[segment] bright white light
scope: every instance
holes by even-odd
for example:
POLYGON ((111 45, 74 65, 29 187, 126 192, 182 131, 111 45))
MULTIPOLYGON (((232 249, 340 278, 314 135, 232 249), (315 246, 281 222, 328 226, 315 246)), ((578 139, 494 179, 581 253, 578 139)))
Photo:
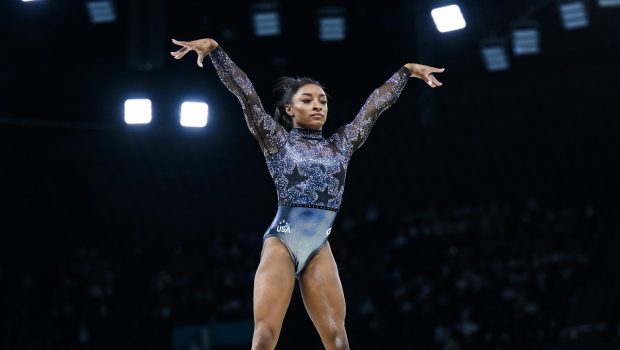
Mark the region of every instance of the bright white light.
POLYGON ((482 54, 487 70, 492 72, 499 71, 507 70, 509 67, 509 63, 507 54, 505 49, 501 46, 491 46, 482 48, 482 54))
POLYGON ((88 1, 87 6, 90 16, 91 22, 96 24, 99 23, 103 23, 114 22, 116 19, 116 13, 113 5, 111 1, 103 0, 97 1, 88 1))
POLYGON ((180 122, 182 126, 187 127, 203 127, 207 124, 208 116, 208 106, 206 103, 198 102, 184 102, 181 107, 181 113, 180 122))
POLYGON ((513 53, 516 55, 539 54, 539 33, 537 29, 531 28, 526 29, 518 29, 514 30, 512 34, 513 42, 513 53))
POLYGON ((458 5, 451 5, 447 6, 434 9, 430 12, 437 28, 441 33, 460 29, 465 28, 466 23, 460 9, 458 5))
POLYGON ((600 7, 611 7, 620 6, 620 0, 598 0, 598 3, 600 7))
POLYGON ((280 20, 278 12, 258 12, 253 14, 254 31, 256 36, 276 36, 280 34, 280 20))
POLYGON ((21 0, 24 2, 29 2, 38 1, 40 0, 21 0))
POLYGON ((560 9, 565 29, 569 30, 572 29, 582 28, 588 26, 588 20, 584 4, 580 1, 573 2, 565 3, 560 5, 560 9))
POLYGON ((151 102, 149 99, 127 99, 125 103, 124 117, 127 124, 147 124, 151 121, 152 117, 151 102))
POLYGON ((324 41, 341 41, 345 39, 345 19, 342 17, 330 17, 325 18, 321 18, 319 21, 320 27, 320 39, 324 41))

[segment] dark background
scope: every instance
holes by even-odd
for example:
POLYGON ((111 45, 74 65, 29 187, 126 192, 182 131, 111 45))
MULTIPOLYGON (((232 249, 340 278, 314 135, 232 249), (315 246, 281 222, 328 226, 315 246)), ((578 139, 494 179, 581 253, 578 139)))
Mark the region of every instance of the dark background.
MULTIPOLYGON (((246 126, 238 101, 221 83, 207 58, 204 69, 197 68, 193 54, 178 62, 170 58, 171 38, 186 40, 213 36, 252 80, 266 107, 272 109, 271 89, 279 75, 308 75, 323 83, 331 97, 325 137, 352 119, 372 90, 408 61, 447 68, 438 78, 445 86, 432 90, 420 80, 411 79, 396 104, 381 116, 367 142, 352 158, 342 205, 331 241, 347 297, 349 341, 354 349, 535 349, 612 348, 620 335, 618 232, 618 94, 620 86, 620 7, 600 8, 595 1, 584 1, 590 17, 588 28, 566 31, 555 1, 459 1, 468 25, 464 30, 442 34, 435 29, 429 11, 442 2, 404 1, 353 3, 341 1, 281 2, 282 35, 268 38, 253 36, 250 1, 116 1, 118 19, 113 23, 91 25, 84 1, 42 1, 29 3, 13 0, 1 4, 3 52, 0 62, 0 179, 2 184, 0 286, 0 346, 7 349, 172 348, 172 330, 181 325, 251 319, 252 278, 260 256, 260 238, 276 213, 276 194, 261 153, 246 126), (480 54, 480 41, 491 36, 510 38, 511 23, 522 18, 538 22, 541 35, 541 54, 511 58, 508 72, 487 73, 480 54), (316 11, 321 5, 341 5, 347 10, 347 39, 342 42, 321 42, 317 36, 316 11), (209 103, 209 122, 206 128, 186 129, 178 124, 179 105, 188 98, 209 103), (123 120, 124 99, 147 96, 153 103, 153 121, 148 125, 126 125, 123 120), (479 328, 473 333, 464 331, 472 322, 479 328)), ((315 349, 321 345, 296 290, 284 325, 280 348, 315 349)))

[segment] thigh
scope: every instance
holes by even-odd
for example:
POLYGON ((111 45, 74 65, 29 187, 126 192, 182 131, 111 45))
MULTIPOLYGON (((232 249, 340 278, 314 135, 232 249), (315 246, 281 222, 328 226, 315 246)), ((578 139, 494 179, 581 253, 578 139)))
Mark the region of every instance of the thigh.
POLYGON ((309 315, 323 340, 327 339, 336 332, 340 332, 344 331, 344 322, 346 311, 345 300, 341 282, 338 273, 338 269, 328 242, 327 242, 308 264, 300 279, 300 287, 304 303, 309 315))
POLYGON ((253 303, 255 324, 265 323, 271 328, 276 330, 278 334, 287 309, 290 302, 295 282, 295 270, 288 250, 281 241, 274 237, 270 237, 265 240, 258 269, 255 276, 253 303))

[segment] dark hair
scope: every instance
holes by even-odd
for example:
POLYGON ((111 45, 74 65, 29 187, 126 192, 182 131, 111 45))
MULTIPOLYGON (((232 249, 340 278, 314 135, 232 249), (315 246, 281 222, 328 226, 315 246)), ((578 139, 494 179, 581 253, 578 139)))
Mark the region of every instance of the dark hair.
POLYGON ((324 87, 316 80, 306 77, 280 77, 277 81, 276 85, 273 91, 274 99, 275 97, 274 119, 287 129, 291 129, 293 125, 291 116, 286 113, 285 106, 291 102, 292 98, 301 87, 308 84, 314 84, 324 89, 324 87))

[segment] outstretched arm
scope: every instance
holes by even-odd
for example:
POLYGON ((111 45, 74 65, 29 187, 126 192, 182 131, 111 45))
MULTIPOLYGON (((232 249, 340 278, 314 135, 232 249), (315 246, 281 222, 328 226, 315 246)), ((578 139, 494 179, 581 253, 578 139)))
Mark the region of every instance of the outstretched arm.
POLYGON ((215 40, 208 38, 186 42, 184 41, 178 41, 173 39, 173 43, 183 47, 177 51, 170 54, 175 58, 180 60, 188 51, 195 51, 198 55, 198 59, 197 64, 203 68, 203 61, 207 55, 209 55, 218 75, 223 83, 239 100, 242 106, 247 125, 251 132, 258 141, 265 156, 276 153, 286 141, 287 135, 287 131, 269 115, 265 112, 260 99, 247 75, 234 63, 218 44, 215 40))
POLYGON ((341 127, 336 133, 342 141, 352 153, 364 143, 379 115, 393 104, 399 97, 407 82, 409 77, 415 77, 423 80, 433 88, 443 85, 433 75, 433 73, 440 73, 445 70, 419 64, 407 63, 395 73, 382 85, 372 92, 352 122, 341 127))

